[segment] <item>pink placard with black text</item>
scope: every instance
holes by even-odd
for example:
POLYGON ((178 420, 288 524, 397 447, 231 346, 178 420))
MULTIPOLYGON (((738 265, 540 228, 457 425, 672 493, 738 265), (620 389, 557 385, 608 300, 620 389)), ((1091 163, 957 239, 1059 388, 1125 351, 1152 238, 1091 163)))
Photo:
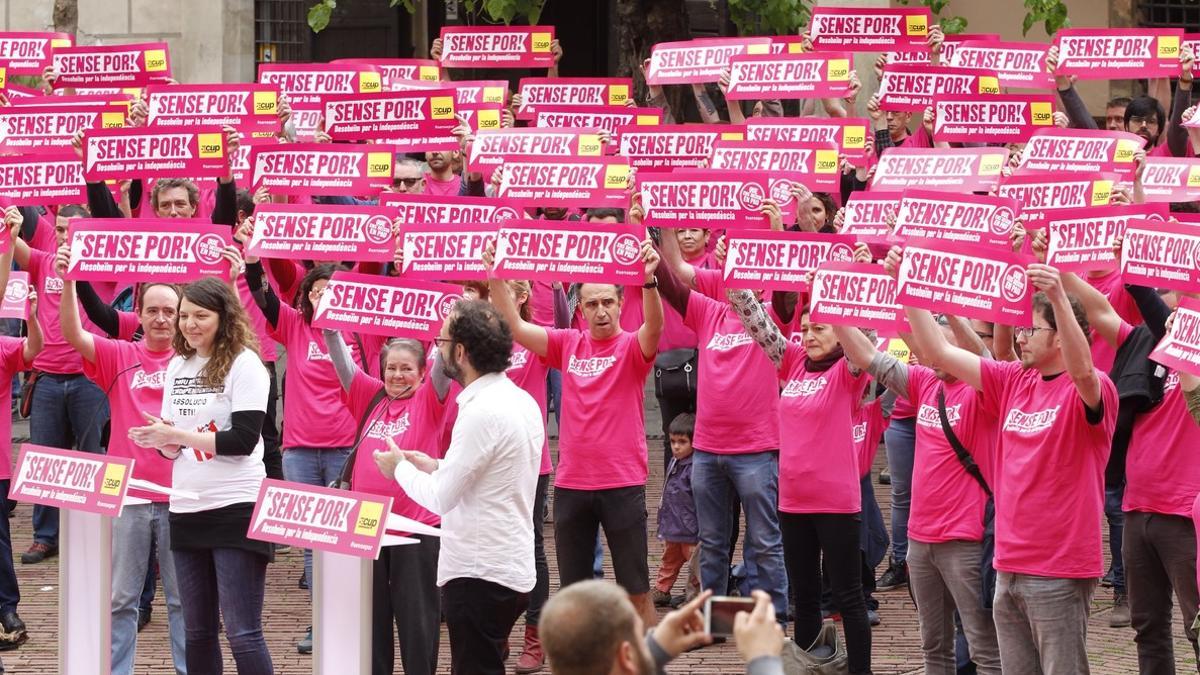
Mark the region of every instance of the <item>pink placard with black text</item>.
POLYGON ((765 37, 737 37, 705 39, 655 44, 651 50, 650 63, 647 74, 647 83, 651 85, 683 84, 717 82, 733 57, 744 54, 769 53, 772 39, 765 37))
POLYGON ((1074 75, 1081 79, 1161 78, 1176 77, 1180 74, 1180 47, 1184 34, 1183 29, 1153 28, 1068 28, 1057 31, 1054 42, 1059 48, 1058 76, 1074 75))
POLYGON ((392 260, 395 247, 392 234, 392 209, 385 206, 362 205, 279 204, 268 202, 258 206, 253 214, 254 231, 246 252, 254 256, 303 260, 342 260, 388 262, 392 260))
POLYGON ((922 111, 933 104, 935 96, 941 95, 964 96, 992 95, 1001 93, 997 76, 993 71, 937 66, 907 65, 886 66, 881 79, 878 92, 880 109, 887 111, 922 111))
POLYGON ((1121 269, 1122 279, 1125 283, 1160 288, 1166 288, 1193 293, 1200 292, 1200 225, 1192 223, 1167 222, 1147 220, 1130 220, 1127 224, 1122 250, 1121 269))
POLYGON ((829 262, 849 262, 853 259, 854 237, 841 234, 767 230, 757 231, 746 230, 728 233, 727 250, 722 280, 726 287, 774 290, 798 290, 806 287, 805 276, 822 264, 829 262))
POLYGON ((68 238, 70 249, 70 261, 65 278, 83 281, 161 281, 171 283, 191 282, 204 277, 229 278, 230 264, 223 254, 225 246, 231 243, 230 227, 188 219, 156 218, 140 218, 134 221, 124 220, 76 218, 71 220, 68 238))
POLYGON ((135 178, 217 178, 227 175, 229 166, 224 133, 219 127, 198 128, 176 131, 169 131, 152 127, 132 127, 130 128, 95 129, 85 132, 83 140, 84 161, 84 175, 89 182, 135 178))
POLYGON ((1165 366, 1200 377, 1200 300, 1189 297, 1181 297, 1170 330, 1150 355, 1150 359, 1165 366))
POLYGON ((372 66, 358 64, 310 63, 264 63, 259 65, 258 83, 275 86, 285 96, 293 110, 322 110, 324 97, 330 95, 344 95, 368 93, 382 93, 382 75, 372 66))
POLYGON ((96 514, 116 518, 121 514, 133 469, 133 460, 129 458, 42 446, 23 442, 12 475, 8 498, 18 501, 96 514))
POLYGON ((504 158, 504 168, 502 180, 497 191, 497 196, 513 200, 524 206, 577 206, 626 208, 628 201, 627 191, 630 169, 626 158, 617 156, 582 158, 570 158, 511 156, 504 158))
POLYGON ((517 119, 533 120, 541 107, 547 105, 573 107, 587 106, 616 107, 624 107, 632 92, 632 81, 628 78, 597 78, 522 78, 519 85, 520 105, 514 112, 517 119))
POLYGON ((403 225, 397 238, 396 248, 403 254, 403 265, 399 271, 399 276, 410 279, 420 279, 433 281, 448 280, 487 280, 487 275, 482 262, 482 254, 488 242, 495 242, 499 226, 495 223, 458 223, 454 224, 411 224, 403 225))
POLYGON ((502 221, 521 217, 522 210, 517 202, 503 198, 468 196, 441 196, 421 194, 383 193, 380 200, 381 205, 388 207, 392 212, 393 217, 398 217, 402 225, 409 224, 433 224, 498 223, 502 221))
POLYGON ((172 76, 169 48, 166 42, 103 46, 76 46, 53 49, 52 58, 53 67, 58 74, 52 85, 55 89, 87 87, 141 87, 154 82, 160 82, 172 76))
POLYGON ((943 95, 935 96, 933 105, 935 115, 933 139, 940 142, 965 143, 1012 143, 1025 142, 1038 131, 1053 126, 1054 98, 1053 94, 1002 94, 998 95, 969 95, 965 96, 943 95))
POLYGON ((886 334, 894 334, 907 324, 903 307, 896 302, 897 283, 880 264, 840 262, 830 262, 820 265, 815 272, 809 298, 811 322, 876 329, 886 334))
POLYGON ((854 8, 818 6, 813 8, 808 33, 816 50, 841 50, 855 52, 884 52, 894 50, 927 49, 926 42, 933 15, 928 7, 869 8, 854 8))
POLYGON ((448 68, 548 68, 554 66, 554 59, 551 49, 555 34, 555 26, 443 26, 440 34, 442 45, 441 66, 448 68))
POLYGON ((645 215, 644 225, 651 227, 765 228, 769 225, 767 219, 760 209, 766 199, 774 199, 780 207, 785 223, 790 221, 796 210, 795 201, 791 195, 792 181, 768 172, 730 171, 695 169, 682 169, 667 173, 638 175, 637 180, 645 215))
POLYGON ((297 144, 255 145, 250 154, 253 190, 265 186, 274 194, 299 195, 374 195, 392 183, 394 150, 388 145, 373 145, 298 143, 297 144))
POLYGON ((870 189, 897 190, 916 188, 962 192, 990 192, 1000 181, 1002 168, 1008 161, 1008 150, 1003 148, 915 148, 892 147, 884 150, 878 161, 870 189))
POLYGON ((865 145, 867 136, 871 128, 869 120, 862 118, 821 118, 817 117, 777 118, 756 117, 748 120, 746 126, 746 140, 797 143, 820 142, 834 142, 845 157, 856 166, 862 166, 866 160, 865 145))
POLYGON ((1065 271, 1109 270, 1113 268, 1117 261, 1113 248, 1116 237, 1123 237, 1130 220, 1166 220, 1168 210, 1165 204, 1125 204, 1097 207, 1057 210, 1048 214, 1045 224, 1048 240, 1045 263, 1065 271))
POLYGON ((1012 198, 936 191, 907 190, 903 194, 896 216, 894 236, 903 240, 911 238, 931 239, 1008 248, 1012 231, 1020 211, 1020 205, 1012 198))
POLYGON ((427 341, 436 336, 455 303, 462 298, 462 286, 343 271, 337 271, 330 280, 315 310, 312 325, 316 327, 396 337, 407 337, 427 341))
POLYGON ((641 257, 641 244, 646 235, 642 226, 625 223, 607 224, 541 220, 519 220, 503 223, 497 234, 494 274, 497 278, 589 283, 608 283, 622 285, 642 285, 645 280, 645 267, 641 257))
POLYGON ((733 57, 730 63, 730 81, 725 95, 728 100, 839 98, 845 96, 850 86, 850 75, 853 65, 852 55, 844 52, 811 52, 802 54, 756 55, 747 54, 733 57))
POLYGON ((719 140, 714 146, 709 168, 717 170, 748 171, 766 171, 802 184, 814 192, 839 192, 841 179, 839 155, 836 145, 832 142, 818 143, 799 143, 736 141, 719 140))
POLYGON ((267 478, 262 481, 246 537, 252 539, 370 559, 377 559, 386 529, 386 519, 391 507, 392 497, 360 492, 322 487, 267 478))

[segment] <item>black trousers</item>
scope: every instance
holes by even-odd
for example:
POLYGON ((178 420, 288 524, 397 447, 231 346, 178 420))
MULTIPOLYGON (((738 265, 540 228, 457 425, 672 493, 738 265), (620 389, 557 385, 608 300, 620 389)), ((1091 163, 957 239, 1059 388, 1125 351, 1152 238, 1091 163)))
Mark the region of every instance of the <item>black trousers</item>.
POLYGON ((850 674, 871 673, 871 632, 862 591, 860 540, 861 513, 843 514, 796 514, 779 512, 784 552, 790 591, 795 605, 793 629, 795 643, 805 649, 817 638, 822 625, 821 606, 821 578, 822 556, 831 582, 833 604, 842 615, 850 674))
POLYGON ((1196 583, 1196 534, 1191 518, 1140 511, 1130 511, 1124 513, 1123 553, 1130 611, 1137 647, 1140 673, 1174 674, 1175 666, 1172 619, 1174 609, 1173 596, 1178 600, 1178 609, 1185 633, 1195 655, 1200 654, 1197 644, 1197 634, 1191 627, 1199 601, 1196 583))
POLYGON ((437 537, 410 535, 421 543, 383 548, 374 564, 372 618, 372 675, 392 675, 394 671, 394 654, 393 623, 399 640, 403 672, 407 675, 434 675, 437 667, 440 632, 440 594, 437 585, 437 569, 440 541, 437 537))
POLYGON ((549 596, 549 575, 548 562, 545 550, 544 539, 545 517, 550 474, 538 476, 533 510, 534 548, 534 556, 536 575, 536 585, 529 595, 528 609, 525 613, 525 626, 537 627, 540 617, 540 613, 549 596))
POLYGON ((442 588, 442 602, 450 643, 452 675, 505 675, 505 644, 516 621, 528 605, 528 595, 488 581, 472 578, 459 578, 448 581, 442 588))

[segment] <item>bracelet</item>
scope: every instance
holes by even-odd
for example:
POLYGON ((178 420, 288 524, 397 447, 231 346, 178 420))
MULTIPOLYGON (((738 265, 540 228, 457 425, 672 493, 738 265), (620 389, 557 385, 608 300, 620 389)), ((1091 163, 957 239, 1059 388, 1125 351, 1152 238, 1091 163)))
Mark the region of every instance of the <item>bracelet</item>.
POLYGON ((653 280, 642 285, 642 288, 647 290, 654 289, 658 289, 658 283, 657 278, 653 280))

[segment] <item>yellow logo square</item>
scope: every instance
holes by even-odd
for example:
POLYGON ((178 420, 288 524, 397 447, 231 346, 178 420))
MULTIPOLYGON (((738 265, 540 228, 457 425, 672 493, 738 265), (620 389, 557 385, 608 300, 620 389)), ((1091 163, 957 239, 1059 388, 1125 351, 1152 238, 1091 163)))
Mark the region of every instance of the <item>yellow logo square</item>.
POLYGON ((981 76, 979 79, 979 94, 1000 94, 1000 87, 998 78, 990 76, 981 76))
POLYGON ((835 150, 817 150, 815 156, 814 173, 835 173, 838 171, 839 157, 839 153, 835 150))
POLYGON ((1141 148, 1142 142, 1123 139, 1118 141, 1114 155, 1114 162, 1128 163, 1133 161, 1135 154, 1141 148))
POLYGON ((997 154, 989 154, 981 157, 979 173, 980 176, 997 175, 1000 173, 1006 157, 1005 155, 997 154))
POLYGON ((142 93, 142 88, 122 88, 122 93, 128 96, 135 98, 140 98, 142 93))
POLYGON ((798 42, 792 42, 788 44, 788 53, 793 54, 804 53, 803 44, 798 42))
POLYGON ((52 39, 50 44, 52 49, 59 48, 66 48, 72 46, 72 42, 70 39, 58 38, 52 39))
POLYGON ((145 68, 147 72, 158 72, 167 70, 167 59, 165 50, 145 50, 144 57, 145 68))
POLYGON ((5 67, 0 67, 0 90, 6 89, 7 85, 7 75, 5 67))
POLYGON ((392 164, 393 160, 392 153, 388 152, 370 152, 367 156, 367 176, 372 178, 379 177, 391 178, 393 174, 392 164))
POLYGON ((504 102, 506 90, 502 87, 484 87, 482 99, 486 103, 496 103, 503 104, 504 102))
POLYGON ((658 125, 660 121, 659 117, 652 115, 638 115, 636 119, 636 125, 642 126, 647 125, 658 125))
POLYGON ((827 78, 832 81, 845 81, 849 80, 850 63, 848 59, 832 59, 828 61, 828 71, 827 78))
POLYGON ((358 516, 355 525, 354 534, 369 537, 374 537, 378 532, 379 528, 382 524, 383 508, 384 504, 379 502, 361 501, 358 516))
POLYGON ((1187 181, 1187 187, 1200 187, 1200 165, 1190 165, 1187 181))
POLYGON ((580 134, 578 144, 578 156, 598 156, 602 155, 604 146, 598 134, 580 134))
POLYGON ((887 353, 903 363, 907 363, 910 353, 910 349, 902 339, 897 338, 893 338, 889 340, 887 347, 887 353))
POLYGON ((440 72, 438 67, 434 66, 420 66, 418 72, 418 78, 421 80, 435 82, 439 81, 440 77, 440 72))
POLYGON ((925 16, 921 15, 910 15, 906 17, 906 35, 911 36, 926 36, 928 33, 928 23, 925 16))
POLYGON ((629 93, 627 85, 612 85, 609 87, 608 98, 609 105, 623 105, 628 98, 629 93))
POLYGON ((381 75, 377 72, 364 71, 359 73, 359 85, 358 87, 359 93, 369 93, 382 91, 381 80, 381 75))
POLYGON ((454 97, 444 96, 430 98, 430 103, 431 119, 440 120, 451 119, 455 116, 454 97))
POLYGON ((481 110, 476 113, 477 119, 477 129, 495 129, 500 128, 501 122, 501 111, 494 109, 489 109, 485 110, 481 110))
POLYGON ((1109 180, 1094 181, 1090 206, 1102 206, 1108 204, 1111 197, 1113 182, 1109 180))
POLYGON ((741 141, 745 140, 745 136, 744 132, 738 131, 734 132, 721 132, 720 139, 728 141, 741 141))
POLYGON ((253 114, 258 115, 268 115, 273 116, 277 114, 277 96, 275 91, 255 91, 253 95, 253 114))
POLYGON ((104 475, 100 492, 106 495, 114 496, 119 494, 124 483, 126 474, 126 466, 116 463, 110 463, 105 466, 104 475))
POLYGON ((550 52, 551 48, 552 37, 550 33, 532 33, 532 51, 536 53, 543 53, 550 52))
POLYGON ((623 189, 627 186, 629 175, 629 166, 622 164, 611 164, 606 167, 604 183, 604 188, 609 189, 623 189))
POLYGON ((1053 107, 1052 103, 1046 102, 1033 102, 1030 107, 1031 115, 1031 123, 1034 125, 1053 125, 1053 107))
POLYGON ((1172 36, 1159 36, 1156 43, 1157 51, 1157 58, 1162 59, 1177 59, 1179 55, 1180 45, 1178 36, 1170 35, 1172 36))
POLYGON ((203 133, 198 135, 199 158, 220 158, 224 156, 224 136, 220 133, 203 133))
POLYGON ((102 112, 101 117, 101 128, 118 128, 124 126, 125 118, 125 114, 118 112, 102 112))
POLYGON ((768 42, 763 44, 751 44, 746 46, 746 53, 752 55, 760 55, 769 54, 771 46, 768 42))
POLYGON ((852 125, 843 127, 842 147, 846 149, 861 149, 865 147, 866 127, 859 125, 852 125))

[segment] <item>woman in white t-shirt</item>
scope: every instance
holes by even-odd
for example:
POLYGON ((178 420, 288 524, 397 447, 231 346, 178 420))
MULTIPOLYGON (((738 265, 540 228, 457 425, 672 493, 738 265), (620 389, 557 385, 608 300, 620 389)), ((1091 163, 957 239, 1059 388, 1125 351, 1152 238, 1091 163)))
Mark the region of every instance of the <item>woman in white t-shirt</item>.
POLYGON ((173 461, 173 487, 187 496, 170 497, 170 536, 186 630, 186 659, 189 673, 221 672, 222 664, 218 631, 222 619, 239 675, 271 675, 273 668, 263 635, 261 618, 270 545, 246 537, 259 487, 264 477, 262 431, 270 380, 257 352, 258 344, 238 296, 223 282, 211 277, 183 287, 173 347, 177 354, 167 366, 161 420, 145 413, 149 425, 130 429, 130 437, 140 446, 154 448, 173 461))

